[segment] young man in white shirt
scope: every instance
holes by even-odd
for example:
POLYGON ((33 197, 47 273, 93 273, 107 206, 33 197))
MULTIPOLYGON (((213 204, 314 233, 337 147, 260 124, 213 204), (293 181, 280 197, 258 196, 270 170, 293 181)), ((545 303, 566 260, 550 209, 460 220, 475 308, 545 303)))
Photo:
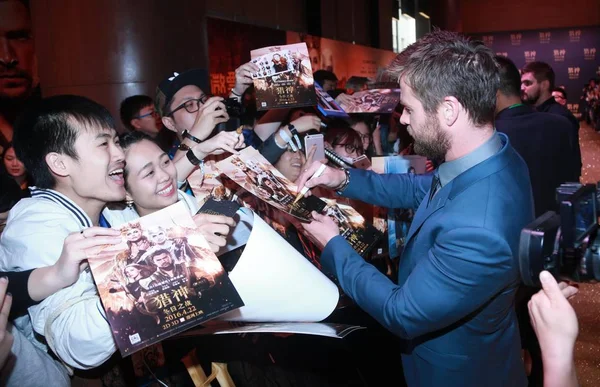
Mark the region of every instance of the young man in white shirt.
MULTIPOLYGON (((12 209, 0 242, 0 269, 5 270, 20 271, 54 264, 64 253, 85 256, 85 249, 98 245, 120 243, 119 231, 97 227, 100 214, 107 202, 124 200, 125 194, 123 175, 124 156, 118 141, 114 120, 104 107, 84 97, 66 95, 46 98, 30 109, 16 125, 14 144, 16 152, 36 181, 37 187, 31 187, 32 197, 22 200, 12 209)), ((15 325, 35 346, 53 351, 64 364, 74 368, 87 369, 99 366, 115 352, 116 347, 89 268, 81 266, 78 282, 61 290, 29 309, 29 315, 15 321, 15 325)), ((32 377, 36 378, 36 370, 30 370, 32 377)))

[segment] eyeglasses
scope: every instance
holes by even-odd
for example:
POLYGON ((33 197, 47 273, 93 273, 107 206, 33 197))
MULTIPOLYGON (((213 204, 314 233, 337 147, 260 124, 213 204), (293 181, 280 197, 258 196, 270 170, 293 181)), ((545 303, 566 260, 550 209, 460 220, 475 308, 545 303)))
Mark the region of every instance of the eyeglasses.
POLYGON ((206 103, 208 96, 204 95, 198 99, 192 99, 187 101, 180 105, 172 111, 166 115, 168 116, 172 116, 173 114, 179 110, 184 109, 189 113, 194 113, 198 111, 202 105, 206 103))
POLYGON ((133 117, 139 119, 140 119, 151 116, 155 116, 157 114, 154 110, 150 112, 149 113, 133 117))
POLYGON ((334 146, 344 146, 345 151, 349 154, 355 153, 362 154, 362 146, 358 147, 351 144, 341 144, 337 143, 339 144, 334 144, 334 146))

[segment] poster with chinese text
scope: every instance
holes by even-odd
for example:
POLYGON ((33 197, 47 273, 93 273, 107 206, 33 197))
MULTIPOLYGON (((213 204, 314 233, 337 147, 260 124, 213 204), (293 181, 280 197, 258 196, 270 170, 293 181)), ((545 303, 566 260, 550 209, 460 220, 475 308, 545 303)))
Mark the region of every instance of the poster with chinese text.
POLYGON ((244 305, 239 295, 221 264, 196 226, 184 202, 180 202, 120 227, 122 242, 116 245, 106 245, 86 251, 91 269, 118 348, 124 357, 152 344, 244 305))
POLYGON ((307 48, 305 43, 266 47, 251 51, 251 62, 258 66, 258 72, 252 74, 256 95, 257 110, 267 110, 275 108, 287 108, 317 105, 317 101, 312 70, 307 48))

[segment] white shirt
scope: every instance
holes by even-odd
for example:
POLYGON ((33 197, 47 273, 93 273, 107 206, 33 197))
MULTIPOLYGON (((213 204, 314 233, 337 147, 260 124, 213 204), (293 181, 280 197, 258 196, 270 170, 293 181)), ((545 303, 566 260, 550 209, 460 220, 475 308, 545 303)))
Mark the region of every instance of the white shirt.
MULTIPOLYGON (((104 313, 89 267, 81 273, 76 283, 57 292, 38 304, 29 308, 29 315, 16 320, 15 324, 25 335, 28 339, 41 348, 47 347, 33 336, 33 330, 44 337, 46 323, 51 314, 71 301, 76 302, 59 315, 50 325, 47 339, 54 342, 56 355, 67 364, 75 368, 88 369, 98 366, 108 359, 116 350, 111 330, 104 313)), ((6 271, 22 271, 54 264, 60 257, 65 239, 70 233, 77 232, 92 226, 92 222, 82 209, 65 196, 53 190, 38 189, 31 187, 32 197, 21 200, 11 209, 6 227, 0 238, 0 269, 6 271)))
MULTIPOLYGON (((140 218, 140 216, 133 206, 126 206, 120 203, 113 204, 110 204, 101 212, 112 228, 117 228, 128 222, 134 221, 140 218)), ((178 189, 178 201, 184 201, 192 216, 196 214, 200 208, 197 202, 196 198, 178 189)))

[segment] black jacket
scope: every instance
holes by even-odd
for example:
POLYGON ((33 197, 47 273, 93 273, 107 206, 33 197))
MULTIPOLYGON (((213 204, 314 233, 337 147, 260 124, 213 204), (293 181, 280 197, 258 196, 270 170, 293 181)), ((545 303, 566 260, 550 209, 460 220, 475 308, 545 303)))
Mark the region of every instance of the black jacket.
POLYGON ((577 158, 573 151, 573 136, 572 125, 566 118, 544 113, 536 112, 532 107, 525 105, 520 105, 515 107, 505 109, 497 114, 495 124, 498 131, 506 134, 509 138, 511 144, 521 156, 528 166, 533 192, 536 217, 549 210, 556 210, 555 189, 564 182, 578 181, 577 164, 580 172, 580 158, 577 158))
POLYGON ((581 167, 582 167, 580 146, 579 139, 579 122, 575 116, 565 107, 561 104, 557 103, 553 97, 551 97, 543 103, 537 107, 537 112, 549 113, 559 115, 567 118, 571 125, 571 129, 572 131, 571 135, 574 140, 574 146, 575 157, 579 160, 577 168, 578 168, 578 177, 581 176, 581 167))

